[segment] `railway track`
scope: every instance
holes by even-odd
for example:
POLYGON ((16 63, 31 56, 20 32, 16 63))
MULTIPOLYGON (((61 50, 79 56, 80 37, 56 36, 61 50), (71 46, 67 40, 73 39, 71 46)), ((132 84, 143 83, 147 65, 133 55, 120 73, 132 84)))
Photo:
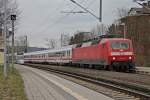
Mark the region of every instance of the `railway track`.
MULTIPOLYGON (((71 77, 79 80, 82 81, 82 82, 79 82, 81 85, 89 84, 93 85, 97 85, 96 87, 98 86, 99 87, 98 91, 113 98, 116 100, 150 100, 150 91, 147 91, 147 90, 143 92, 142 90, 144 89, 138 89, 137 87, 127 86, 129 85, 123 86, 123 85, 118 83, 112 82, 109 80, 98 80, 92 77, 87 76, 75 73, 73 73, 65 71, 55 69, 48 67, 41 66, 36 64, 26 64, 29 66, 44 70, 55 73, 63 75, 65 77, 71 77), (88 83, 86 83, 82 84, 80 83, 84 82, 83 81, 88 83)), ((87 85, 86 87, 88 87, 87 85)))
POLYGON ((150 77, 150 72, 146 71, 144 71, 136 70, 137 75, 138 74, 145 75, 149 75, 150 77))

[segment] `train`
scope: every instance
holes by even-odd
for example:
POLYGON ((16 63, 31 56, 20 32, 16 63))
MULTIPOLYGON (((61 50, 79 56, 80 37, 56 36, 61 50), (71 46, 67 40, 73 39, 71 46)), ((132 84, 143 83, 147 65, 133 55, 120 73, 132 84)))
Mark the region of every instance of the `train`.
POLYGON ((29 53, 25 53, 24 56, 24 63, 28 63, 45 64, 52 64, 67 65, 72 66, 70 65, 76 66, 80 66, 95 67, 102 68, 107 70, 124 71, 128 71, 132 72, 135 71, 135 57, 131 39, 117 38, 99 38, 93 40, 77 44, 73 45, 66 46, 59 48, 52 49, 39 51, 29 53))
POLYGON ((19 55, 15 54, 15 63, 18 64, 24 64, 24 55, 19 55))

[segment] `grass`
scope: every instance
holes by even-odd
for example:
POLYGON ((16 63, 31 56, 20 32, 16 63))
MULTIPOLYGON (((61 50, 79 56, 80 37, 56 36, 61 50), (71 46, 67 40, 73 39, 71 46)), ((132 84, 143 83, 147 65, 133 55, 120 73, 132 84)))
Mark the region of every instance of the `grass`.
POLYGON ((23 81, 20 75, 16 69, 14 69, 13 73, 12 70, 11 72, 12 68, 8 68, 10 69, 8 75, 9 76, 5 79, 4 80, 3 73, 3 68, 0 64, 0 100, 27 100, 24 89, 24 86, 23 81))

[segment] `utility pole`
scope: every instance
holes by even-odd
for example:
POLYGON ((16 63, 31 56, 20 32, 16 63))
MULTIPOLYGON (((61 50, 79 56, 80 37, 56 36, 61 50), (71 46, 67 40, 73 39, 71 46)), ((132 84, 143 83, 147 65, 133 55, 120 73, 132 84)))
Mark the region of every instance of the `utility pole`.
POLYGON ((61 34, 61 48, 63 45, 63 34, 61 34))
POLYGON ((7 48, 7 67, 9 70, 10 60, 10 54, 9 50, 10 48, 9 43, 10 45, 10 38, 9 40, 11 33, 7 27, 7 39, 6 37, 7 41, 6 43, 8 44, 6 44, 7 48))
POLYGON ((28 41, 27 43, 28 40, 26 35, 25 38, 25 51, 23 52, 27 53, 28 51, 28 41))
POLYGON ((3 7, 4 15, 3 19, 4 25, 3 23, 4 28, 3 32, 4 36, 4 77, 7 78, 7 17, 6 19, 7 15, 7 0, 3 0, 3 7))
POLYGON ((16 15, 11 15, 12 25, 12 68, 14 68, 14 22, 16 19, 16 15))
POLYGON ((100 0, 100 8, 99 12, 100 10, 99 15, 100 13, 99 18, 99 22, 102 22, 102 0, 100 0))

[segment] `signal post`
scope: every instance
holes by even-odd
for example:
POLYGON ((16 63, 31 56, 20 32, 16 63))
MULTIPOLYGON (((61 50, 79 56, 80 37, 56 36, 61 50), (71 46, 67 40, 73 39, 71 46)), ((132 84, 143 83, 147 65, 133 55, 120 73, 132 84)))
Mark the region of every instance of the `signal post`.
POLYGON ((14 69, 14 22, 16 19, 16 15, 11 15, 12 25, 12 66, 14 69))

